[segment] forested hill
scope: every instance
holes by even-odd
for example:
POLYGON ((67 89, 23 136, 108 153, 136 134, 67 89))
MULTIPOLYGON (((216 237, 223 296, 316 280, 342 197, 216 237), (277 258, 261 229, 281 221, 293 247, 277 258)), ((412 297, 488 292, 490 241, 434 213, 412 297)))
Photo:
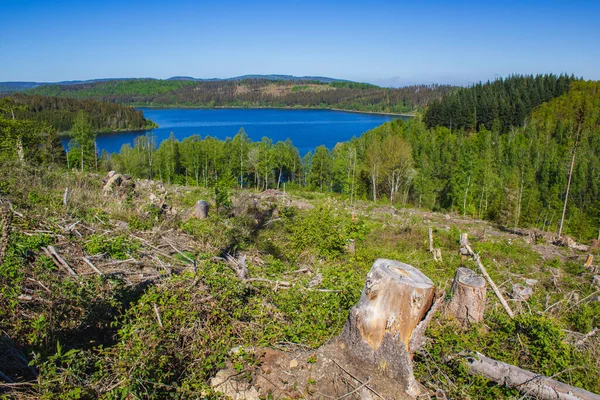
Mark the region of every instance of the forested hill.
POLYGON ((139 130, 150 129, 157 126, 152 121, 145 118, 142 111, 136 110, 129 106, 92 100, 51 97, 36 95, 13 94, 10 98, 16 106, 14 109, 15 117, 22 120, 30 120, 48 124, 60 132, 70 131, 76 115, 80 110, 85 111, 94 131, 101 131, 139 130))
POLYGON ((424 120, 428 127, 443 126, 453 129, 476 130, 484 126, 488 128, 505 132, 512 127, 522 126, 535 107, 567 92, 569 88, 570 83, 576 80, 572 75, 548 75, 514 75, 505 79, 498 79, 492 82, 480 83, 468 88, 461 88, 446 94, 440 99, 432 102, 425 113, 424 120))
POLYGON ((294 81, 290 80, 253 79, 208 81, 136 79, 104 82, 95 82, 72 85, 51 85, 36 87, 24 93, 69 98, 90 99, 130 105, 163 106, 226 107, 285 107, 330 108, 360 111, 402 113, 422 109, 433 100, 451 91, 454 87, 448 86, 432 85, 410 86, 396 89, 379 87, 370 84, 342 81, 329 82, 305 80, 294 81))

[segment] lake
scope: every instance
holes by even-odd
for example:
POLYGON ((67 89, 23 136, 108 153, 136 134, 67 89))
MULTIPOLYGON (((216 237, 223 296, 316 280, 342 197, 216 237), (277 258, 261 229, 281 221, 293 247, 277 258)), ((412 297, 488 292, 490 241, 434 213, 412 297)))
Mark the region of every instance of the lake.
MULTIPOLYGON (((253 141, 259 141, 265 136, 271 138, 274 143, 290 138, 302 156, 322 144, 331 149, 339 142, 346 141, 388 121, 404 117, 375 114, 366 114, 326 110, 253 109, 170 109, 140 108, 147 117, 160 126, 150 131, 140 131, 97 134, 97 143, 99 151, 118 152, 124 143, 133 146, 134 138, 147 132, 153 132, 157 139, 157 145, 163 140, 168 138, 171 132, 180 140, 198 133, 203 137, 210 136, 222 139, 233 138, 242 126, 253 141)), ((67 143, 69 139, 63 139, 63 145, 67 143)))

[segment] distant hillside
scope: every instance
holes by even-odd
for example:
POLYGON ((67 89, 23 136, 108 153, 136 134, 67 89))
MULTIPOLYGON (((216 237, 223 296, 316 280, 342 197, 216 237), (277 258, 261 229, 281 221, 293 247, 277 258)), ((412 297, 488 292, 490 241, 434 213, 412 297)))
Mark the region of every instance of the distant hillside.
POLYGON ((318 77, 306 77, 300 78, 281 75, 271 75, 257 79, 241 77, 224 80, 195 80, 191 78, 181 77, 164 80, 148 79, 117 80, 55 85, 46 85, 28 89, 25 93, 47 96, 97 100, 139 106, 212 107, 286 107, 342 109, 359 111, 401 113, 423 108, 432 101, 451 91, 454 87, 437 85, 423 86, 411 86, 397 89, 383 88, 369 84, 318 77))
POLYGON ((60 132, 70 131, 77 111, 84 110, 87 114, 93 129, 98 131, 140 130, 153 128, 157 125, 145 118, 143 112, 127 106, 90 100, 83 100, 42 96, 34 95, 14 94, 9 97, 15 103, 15 118, 22 120, 29 120, 46 123, 60 132))
MULTIPOLYGON (((289 75, 263 75, 255 74, 253 75, 246 75, 228 78, 196 78, 188 76, 176 76, 165 79, 169 81, 237 81, 249 79, 261 79, 273 81, 277 80, 292 81, 314 81, 326 83, 337 82, 348 82, 350 81, 335 78, 315 76, 308 76, 300 77, 289 75)), ((61 86, 83 84, 87 84, 112 81, 137 80, 159 80, 154 78, 100 78, 102 79, 78 80, 54 82, 0 82, 0 93, 7 93, 18 92, 41 86, 57 85, 61 86)))

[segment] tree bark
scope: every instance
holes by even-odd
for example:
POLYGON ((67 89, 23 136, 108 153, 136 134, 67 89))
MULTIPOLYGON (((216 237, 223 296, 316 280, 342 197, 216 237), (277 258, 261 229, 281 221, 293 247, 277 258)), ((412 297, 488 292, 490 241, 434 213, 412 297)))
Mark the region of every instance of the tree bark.
POLYGON ((464 325, 469 323, 482 321, 486 302, 486 283, 484 279, 473 271, 466 268, 458 268, 456 272, 452 288, 452 298, 446 307, 446 312, 458 319, 464 325))
POLYGON ((434 300, 435 287, 432 281, 417 269, 411 266, 394 260, 378 259, 372 266, 358 304, 352 310, 340 336, 347 355, 359 367, 378 371, 397 381, 408 395, 415 396, 419 393, 418 385, 413 375, 411 344, 414 340, 413 332, 430 311, 434 300))

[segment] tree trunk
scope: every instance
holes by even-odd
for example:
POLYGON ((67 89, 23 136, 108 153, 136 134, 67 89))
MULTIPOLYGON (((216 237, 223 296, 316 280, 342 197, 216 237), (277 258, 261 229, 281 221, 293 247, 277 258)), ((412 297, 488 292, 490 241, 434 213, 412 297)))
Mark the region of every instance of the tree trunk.
POLYGON ((446 312, 455 317, 461 324, 465 325, 469 323, 482 321, 486 302, 486 284, 485 279, 468 268, 458 268, 456 272, 452 288, 452 297, 446 308, 446 312))
POLYGON ((413 331, 422 332, 422 329, 416 329, 432 307, 435 291, 434 283, 416 268, 394 260, 378 259, 372 266, 358 304, 352 310, 340 336, 347 355, 357 366, 383 373, 397 382, 408 395, 415 396, 419 393, 417 383, 413 375, 411 345, 418 334, 413 335, 413 331))
POLYGON ((563 399, 568 400, 600 400, 600 395, 595 394, 587 391, 552 379, 499 361, 493 360, 478 353, 474 355, 467 357, 468 368, 468 372, 473 375, 481 375, 504 386, 511 388, 517 388, 521 393, 538 399, 549 400, 563 399))

